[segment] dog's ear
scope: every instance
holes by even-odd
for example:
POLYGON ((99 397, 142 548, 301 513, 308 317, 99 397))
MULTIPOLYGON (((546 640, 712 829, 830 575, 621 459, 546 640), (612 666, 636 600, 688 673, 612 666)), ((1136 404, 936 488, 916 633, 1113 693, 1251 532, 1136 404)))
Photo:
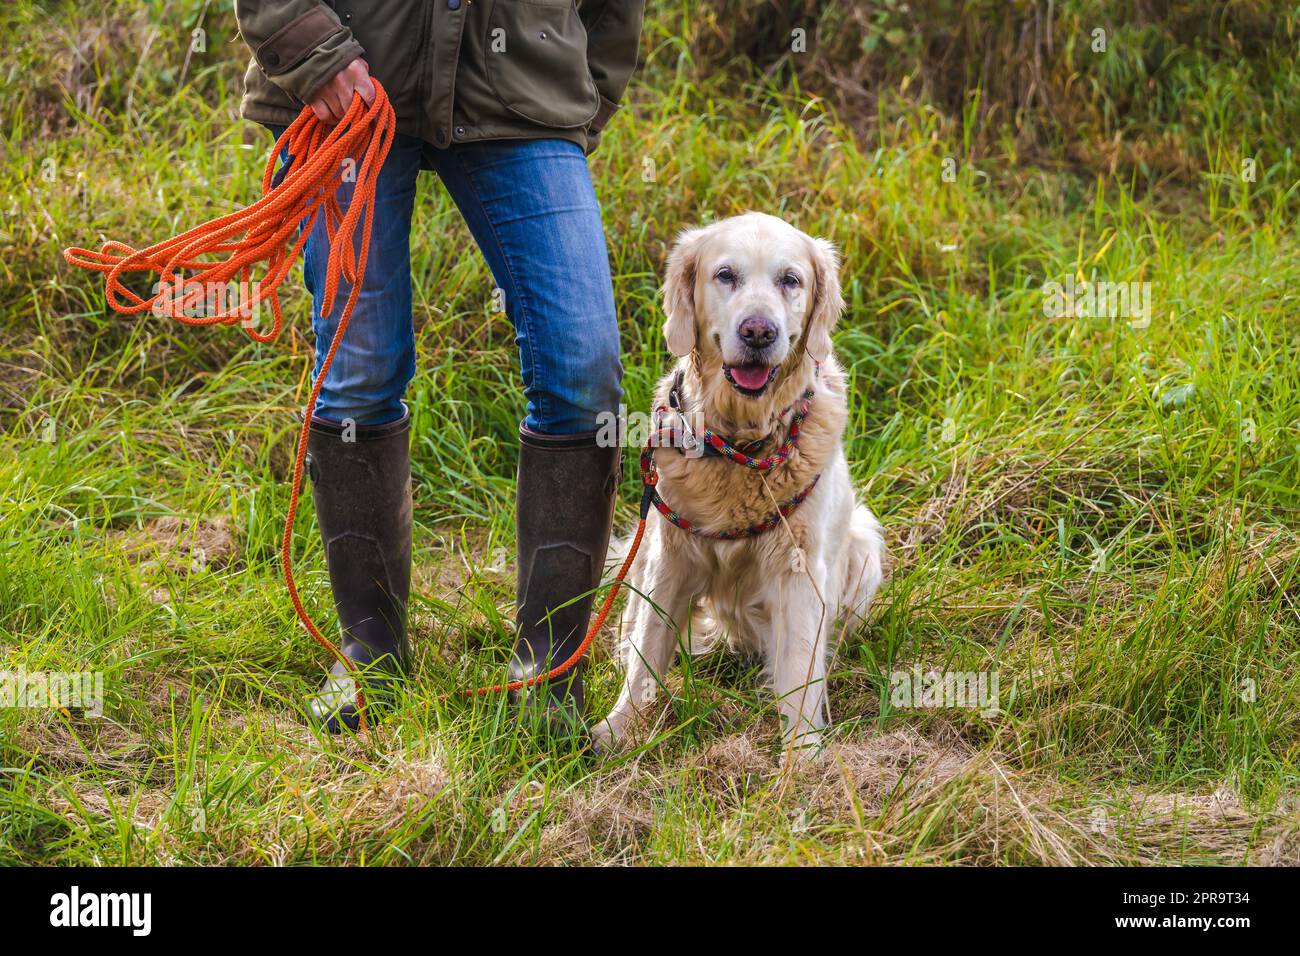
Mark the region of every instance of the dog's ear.
POLYGON ((665 316, 664 333, 669 350, 676 356, 686 356, 694 350, 696 343, 696 318, 694 296, 699 248, 704 229, 690 229, 679 235, 669 255, 663 291, 665 316))
POLYGON ((807 319, 806 350, 816 361, 825 361, 831 353, 831 331, 838 321, 845 305, 842 295, 839 274, 840 257, 834 245, 825 239, 808 237, 814 274, 813 298, 807 319))

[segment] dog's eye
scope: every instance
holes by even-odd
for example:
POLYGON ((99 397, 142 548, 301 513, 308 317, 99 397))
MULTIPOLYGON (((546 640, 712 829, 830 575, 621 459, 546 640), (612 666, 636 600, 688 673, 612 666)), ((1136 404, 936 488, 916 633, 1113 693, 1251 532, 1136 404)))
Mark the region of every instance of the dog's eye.
POLYGON ((799 277, 792 273, 787 273, 781 277, 779 284, 784 288, 789 289, 797 288, 801 285, 801 281, 799 277))
POLYGON ((724 266, 715 273, 715 279, 726 284, 734 284, 736 281, 736 276, 730 267, 724 266))

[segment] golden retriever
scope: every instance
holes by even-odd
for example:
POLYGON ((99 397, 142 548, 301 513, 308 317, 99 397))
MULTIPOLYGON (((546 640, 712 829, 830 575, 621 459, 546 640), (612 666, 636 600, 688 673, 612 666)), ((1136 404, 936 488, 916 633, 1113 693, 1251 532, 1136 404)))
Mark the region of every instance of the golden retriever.
POLYGON ((592 732, 597 748, 607 749, 641 730, 677 648, 698 654, 724 641, 733 650, 761 654, 777 700, 787 754, 817 750, 829 718, 825 684, 832 632, 837 621, 861 619, 885 575, 885 548, 879 523, 867 507, 856 502, 841 440, 847 417, 844 374, 832 354, 831 331, 843 309, 836 249, 773 216, 750 213, 681 233, 670 255, 664 287, 665 338, 679 362, 658 384, 655 405, 659 415, 679 427, 677 446, 656 449, 657 491, 674 512, 701 532, 746 529, 762 523, 817 479, 806 499, 765 532, 728 541, 702 536, 651 512, 643 546, 628 577, 638 594, 629 597, 621 653, 627 676, 616 706, 592 732), (807 410, 789 459, 765 472, 727 458, 698 453, 705 426, 754 458, 769 456, 785 441, 798 409, 807 410))

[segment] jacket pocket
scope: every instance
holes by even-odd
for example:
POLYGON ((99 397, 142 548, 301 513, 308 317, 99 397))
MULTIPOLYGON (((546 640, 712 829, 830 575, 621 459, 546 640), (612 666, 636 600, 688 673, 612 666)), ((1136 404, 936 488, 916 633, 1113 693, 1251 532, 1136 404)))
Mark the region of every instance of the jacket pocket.
POLYGON ((494 0, 485 41, 487 79, 497 99, 507 110, 531 122, 554 128, 583 128, 594 118, 600 106, 600 98, 587 64, 587 35, 573 0, 494 0))

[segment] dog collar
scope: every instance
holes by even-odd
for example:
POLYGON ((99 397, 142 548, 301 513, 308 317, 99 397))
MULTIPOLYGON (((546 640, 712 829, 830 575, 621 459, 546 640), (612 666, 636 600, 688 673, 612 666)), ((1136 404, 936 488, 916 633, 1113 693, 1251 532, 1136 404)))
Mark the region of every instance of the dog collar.
MULTIPOLYGON (((791 414, 791 422, 785 441, 773 455, 760 459, 748 453, 761 449, 771 438, 776 428, 761 438, 745 443, 739 447, 707 426, 699 437, 695 435, 687 420, 685 408, 684 373, 678 369, 669 392, 667 406, 657 406, 654 416, 656 440, 667 430, 669 440, 666 444, 677 448, 679 452, 692 451, 702 443, 704 455, 726 458, 759 471, 767 471, 784 462, 797 443, 801 424, 808 414, 815 391, 811 386, 794 402, 782 409, 774 418, 778 423, 791 414), (668 411, 676 412, 681 431, 662 424, 663 418, 668 411)), ((820 374, 820 363, 815 363, 815 376, 820 374)), ((658 440, 660 447, 666 443, 658 440)))
MULTIPOLYGON (((696 443, 701 443, 704 454, 727 459, 761 473, 768 472, 786 462, 797 445, 801 427, 810 410, 814 389, 810 388, 794 403, 781 412, 778 419, 793 411, 791 423, 785 440, 773 455, 758 459, 738 449, 726 439, 707 428, 699 438, 691 432, 685 418, 683 395, 683 373, 679 370, 669 394, 669 405, 655 408, 657 422, 663 413, 671 410, 676 412, 683 429, 683 442, 673 444, 680 451, 693 449, 696 443)), ((663 444, 657 440, 666 429, 672 439, 677 437, 673 428, 656 427, 647 441, 640 458, 643 487, 640 515, 644 521, 652 506, 673 525, 700 537, 719 540, 733 540, 760 535, 775 528, 807 498, 820 479, 820 473, 814 475, 810 483, 757 524, 721 531, 701 529, 675 511, 657 491, 658 473, 654 463, 654 451, 663 444)), ((755 443, 747 443, 746 448, 753 448, 755 443)), ((758 441, 765 443, 770 435, 758 441)))

